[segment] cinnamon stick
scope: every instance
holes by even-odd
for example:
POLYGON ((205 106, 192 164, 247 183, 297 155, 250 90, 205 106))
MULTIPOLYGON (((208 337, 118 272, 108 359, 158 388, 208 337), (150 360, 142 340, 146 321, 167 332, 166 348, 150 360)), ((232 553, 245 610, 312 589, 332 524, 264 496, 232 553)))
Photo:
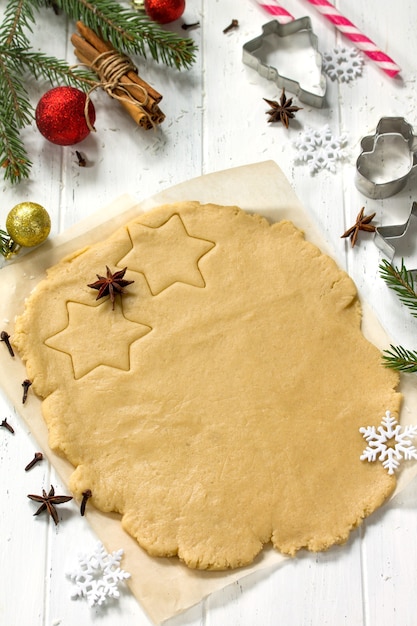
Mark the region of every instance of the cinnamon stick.
POLYGON ((122 76, 117 76, 117 83, 109 88, 104 87, 109 94, 116 96, 137 124, 148 129, 162 122, 166 117, 157 105, 162 99, 162 95, 140 78, 134 69, 130 69, 127 63, 126 73, 123 73, 124 69, 123 62, 124 57, 108 42, 103 40, 93 31, 79 20, 76 25, 80 34, 75 33, 70 37, 75 49, 75 54, 80 61, 93 69, 102 77, 108 75, 111 82, 114 69, 117 75, 119 61, 121 66, 122 76), (132 97, 133 101, 129 101, 128 94, 132 97))

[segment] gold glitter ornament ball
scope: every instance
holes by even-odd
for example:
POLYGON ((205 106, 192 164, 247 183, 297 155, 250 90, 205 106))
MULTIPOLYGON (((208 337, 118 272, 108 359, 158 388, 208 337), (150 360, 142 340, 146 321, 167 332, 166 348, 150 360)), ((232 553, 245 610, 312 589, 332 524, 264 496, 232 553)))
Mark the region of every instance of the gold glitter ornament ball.
POLYGON ((6 218, 6 228, 9 235, 15 243, 23 247, 32 247, 40 244, 44 242, 50 233, 51 225, 50 217, 45 208, 38 204, 33 202, 22 202, 13 207, 6 218))

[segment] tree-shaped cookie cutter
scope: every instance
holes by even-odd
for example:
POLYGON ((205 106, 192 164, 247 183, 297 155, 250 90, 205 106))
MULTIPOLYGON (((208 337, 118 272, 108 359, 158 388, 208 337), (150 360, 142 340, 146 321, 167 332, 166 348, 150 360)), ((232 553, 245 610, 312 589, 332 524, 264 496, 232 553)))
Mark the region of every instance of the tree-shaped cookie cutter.
POLYGON ((262 34, 243 45, 243 62, 254 69, 263 77, 276 83, 278 87, 287 89, 298 97, 300 101, 315 107, 319 108, 323 107, 325 101, 326 83, 326 78, 322 72, 322 57, 318 50, 318 40, 312 29, 310 17, 306 16, 301 18, 293 20, 285 24, 280 24, 277 20, 273 20, 263 25, 262 30, 262 34), (268 37, 270 40, 273 36, 277 50, 278 50, 283 39, 302 31, 307 33, 312 47, 315 52, 315 61, 320 73, 320 81, 319 83, 320 93, 314 92, 304 88, 300 83, 293 79, 282 75, 276 68, 263 62, 259 56, 259 52, 268 37))
POLYGON ((402 117, 384 117, 379 120, 375 133, 364 137, 361 141, 361 152, 356 163, 356 177, 355 182, 358 190, 368 197, 375 199, 387 198, 399 192, 406 184, 417 165, 417 139, 413 132, 412 126, 402 117))

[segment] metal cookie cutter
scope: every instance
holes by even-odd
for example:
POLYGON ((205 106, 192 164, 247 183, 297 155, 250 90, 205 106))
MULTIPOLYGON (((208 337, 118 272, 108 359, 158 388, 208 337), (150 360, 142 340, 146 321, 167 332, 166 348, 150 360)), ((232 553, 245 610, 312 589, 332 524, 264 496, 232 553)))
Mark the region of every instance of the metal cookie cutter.
MULTIPOLYGON (((375 243, 386 256, 392 261, 396 252, 396 243, 403 243, 408 234, 411 220, 417 220, 417 202, 413 202, 409 216, 407 220, 404 224, 398 225, 380 226, 375 228, 375 243)), ((415 276, 417 273, 417 269, 415 270, 410 270, 415 276)))
POLYGON ((298 96, 300 101, 320 109, 325 102, 326 79, 322 71, 322 57, 318 50, 318 40, 312 29, 310 17, 303 17, 281 25, 277 20, 273 20, 263 25, 261 35, 243 45, 243 62, 254 69, 263 77, 274 81, 279 87, 284 88, 298 96), (289 41, 289 38, 298 33, 305 33, 309 45, 314 51, 314 58, 319 74, 319 81, 310 88, 306 88, 294 79, 284 76, 274 67, 265 63, 265 57, 272 49, 277 50, 289 41))
POLYGON ((355 182, 358 190, 368 197, 375 199, 387 198, 399 192, 406 184, 417 164, 417 139, 414 134, 412 126, 402 117, 382 117, 378 123, 375 134, 364 137, 361 142, 361 152, 356 163, 356 177, 355 182))

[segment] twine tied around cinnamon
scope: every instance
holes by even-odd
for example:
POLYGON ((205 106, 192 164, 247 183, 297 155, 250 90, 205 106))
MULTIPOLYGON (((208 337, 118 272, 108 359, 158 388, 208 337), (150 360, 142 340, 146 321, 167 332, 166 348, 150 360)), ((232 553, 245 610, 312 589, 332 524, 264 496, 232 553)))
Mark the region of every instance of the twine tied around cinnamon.
POLYGON ((91 88, 87 95, 85 106, 85 113, 88 126, 92 130, 88 114, 88 108, 91 92, 100 86, 111 97, 118 100, 131 116, 137 124, 146 129, 153 128, 164 120, 165 116, 157 105, 163 97, 139 77, 137 69, 130 58, 114 49, 109 43, 104 41, 90 29, 81 22, 76 22, 80 35, 76 33, 72 35, 71 41, 75 47, 75 53, 80 62, 92 69, 98 76, 100 81, 91 88))
POLYGON ((121 79, 129 71, 137 71, 130 58, 115 51, 108 51, 100 54, 94 59, 90 66, 98 75, 100 82, 88 91, 85 109, 88 113, 88 106, 91 94, 96 88, 100 87, 111 97, 122 102, 132 103, 141 109, 148 118, 153 127, 154 123, 150 115, 146 110, 148 103, 148 95, 146 90, 142 86, 136 85, 143 95, 143 100, 139 101, 134 98, 127 89, 127 86, 134 87, 135 83, 131 82, 126 85, 121 84, 121 79), (118 94, 122 91, 122 95, 118 94))

